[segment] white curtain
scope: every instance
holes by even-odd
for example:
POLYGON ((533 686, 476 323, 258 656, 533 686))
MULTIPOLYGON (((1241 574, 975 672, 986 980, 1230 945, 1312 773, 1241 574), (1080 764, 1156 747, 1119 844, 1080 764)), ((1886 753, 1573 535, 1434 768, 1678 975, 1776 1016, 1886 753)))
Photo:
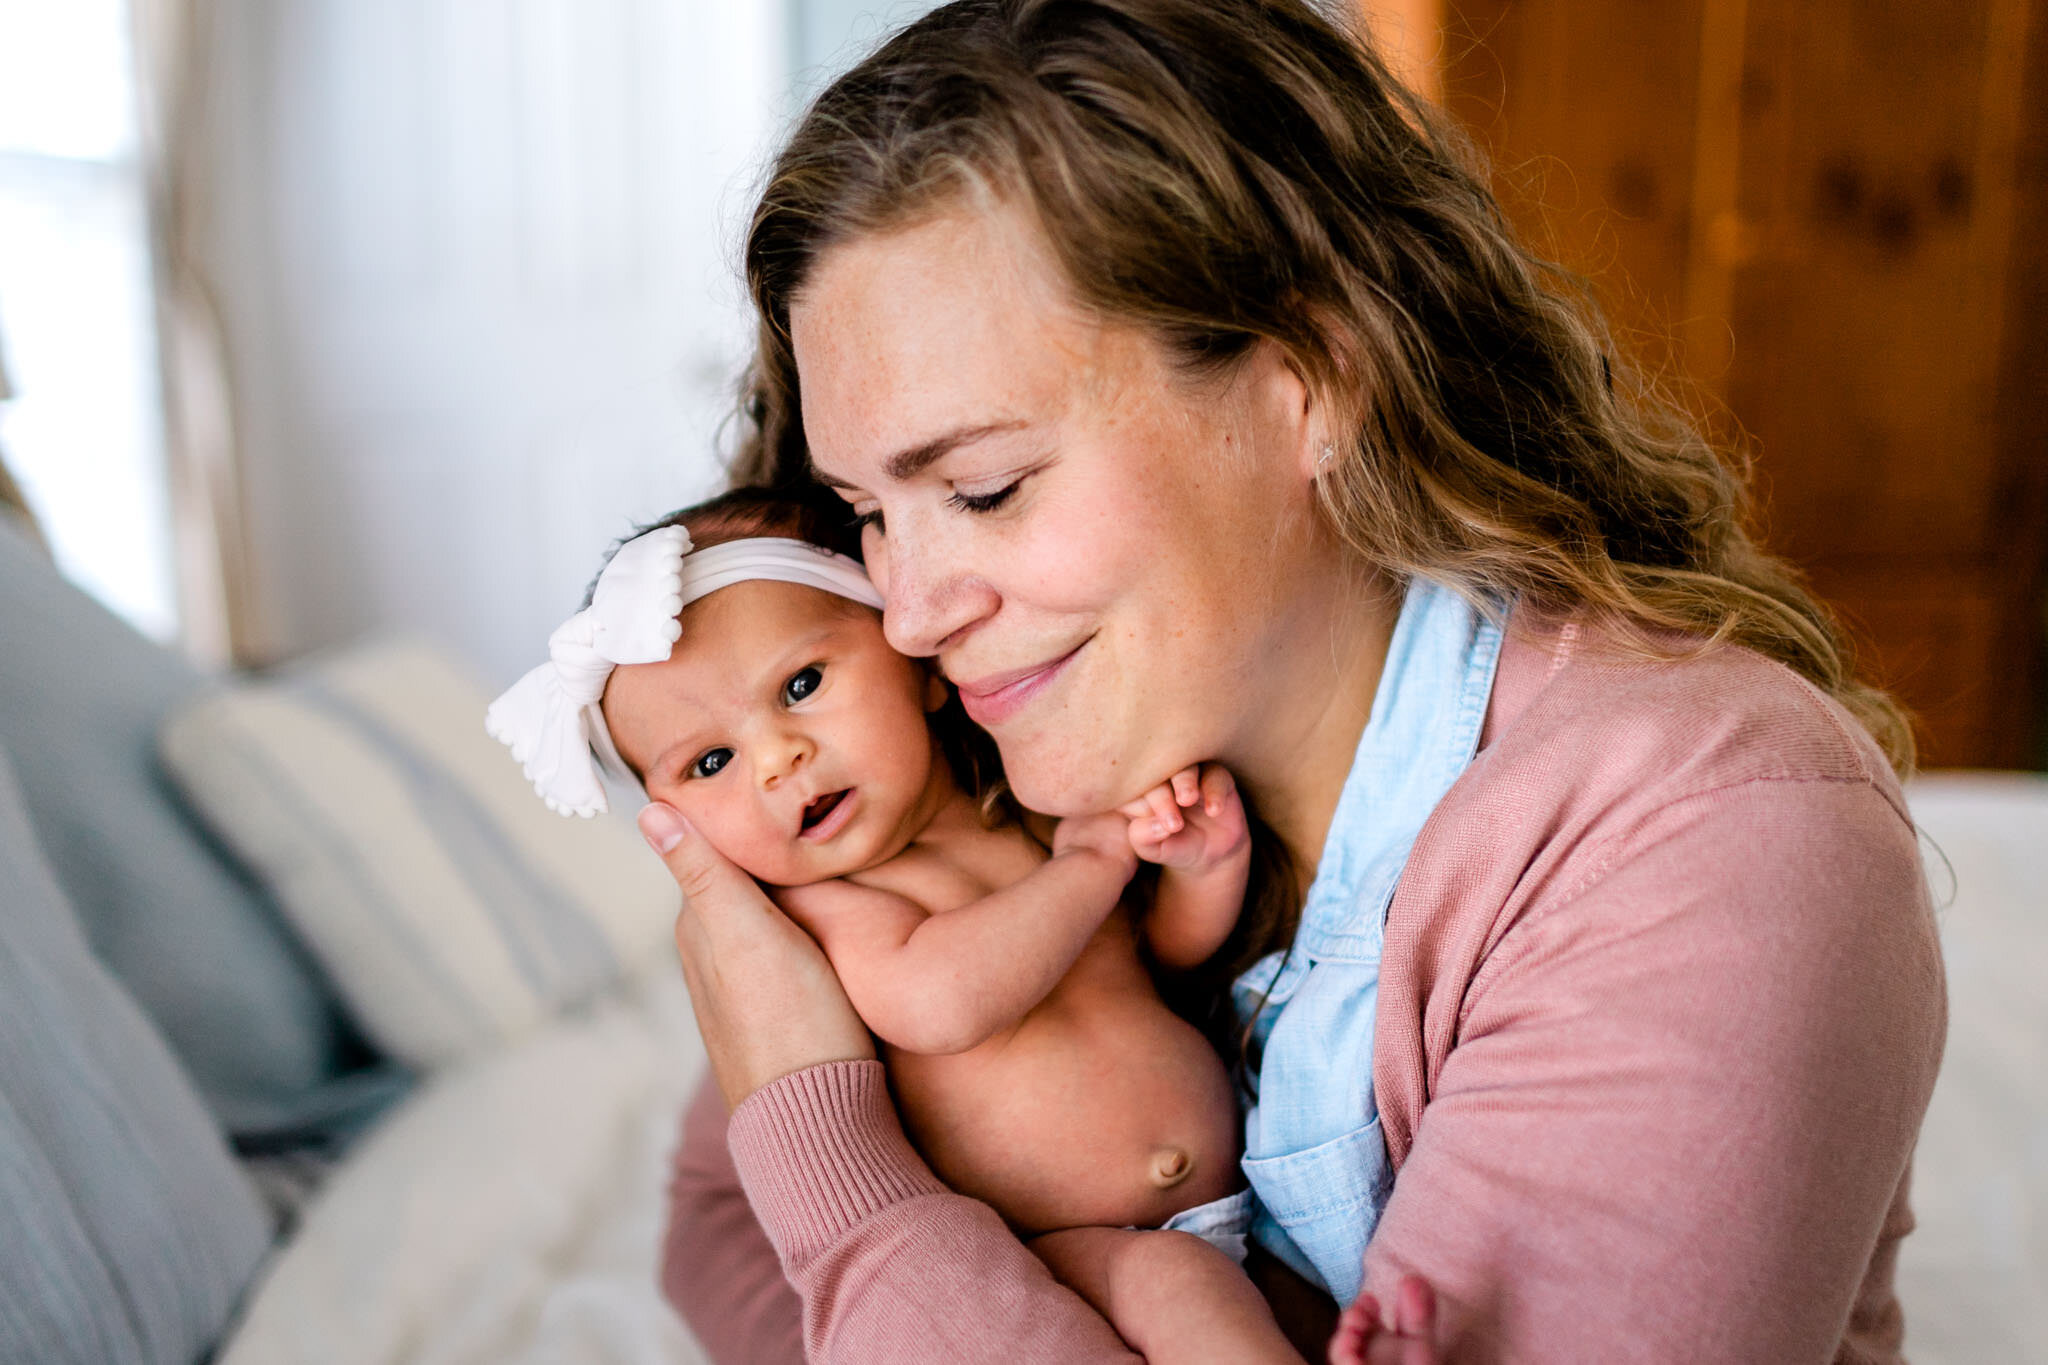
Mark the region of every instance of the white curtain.
MULTIPOLYGON (((33 517, 21 492, 7 466, 4 447, 0 447, 0 510, 10 514, 33 535, 38 534, 33 517)), ((12 386, 7 373, 4 335, 0 337, 0 409, 4 409, 5 405, 12 396, 12 386)))
POLYGON ((210 667, 253 662, 265 653, 255 635, 254 591, 249 565, 228 360, 212 288, 198 262, 193 240, 211 189, 209 143, 203 123, 216 7, 212 0, 133 0, 141 142, 152 230, 166 459, 182 632, 189 654, 210 667))

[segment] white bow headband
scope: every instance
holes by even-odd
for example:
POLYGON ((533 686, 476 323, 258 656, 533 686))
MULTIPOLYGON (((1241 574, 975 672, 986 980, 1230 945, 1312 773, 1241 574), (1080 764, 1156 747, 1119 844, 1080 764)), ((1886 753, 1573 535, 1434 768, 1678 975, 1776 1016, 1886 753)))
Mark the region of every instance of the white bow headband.
POLYGON ((723 588, 749 580, 781 581, 817 588, 880 610, 883 602, 857 561, 797 539, 747 538, 695 551, 683 527, 669 526, 643 535, 622 545, 600 574, 589 607, 573 615, 549 637, 550 662, 530 671, 488 707, 486 731, 508 746, 551 810, 587 817, 609 810, 599 768, 630 782, 633 776, 614 746, 599 704, 614 666, 665 661, 682 631, 678 616, 685 606, 723 588))

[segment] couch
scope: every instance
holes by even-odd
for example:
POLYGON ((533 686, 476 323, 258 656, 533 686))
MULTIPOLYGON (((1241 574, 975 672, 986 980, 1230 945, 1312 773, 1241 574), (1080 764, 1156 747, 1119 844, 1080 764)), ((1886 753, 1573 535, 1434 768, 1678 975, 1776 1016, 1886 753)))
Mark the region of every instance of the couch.
POLYGON ((695 1362, 698 1351, 654 1285, 665 1167, 682 1105, 704 1065, 667 935, 677 893, 623 817, 580 823, 549 816, 480 723, 486 692, 432 647, 415 642, 372 643, 257 679, 205 679, 66 583, 24 529, 0 513, 0 1361, 8 1365, 277 1365, 286 1361, 695 1362))

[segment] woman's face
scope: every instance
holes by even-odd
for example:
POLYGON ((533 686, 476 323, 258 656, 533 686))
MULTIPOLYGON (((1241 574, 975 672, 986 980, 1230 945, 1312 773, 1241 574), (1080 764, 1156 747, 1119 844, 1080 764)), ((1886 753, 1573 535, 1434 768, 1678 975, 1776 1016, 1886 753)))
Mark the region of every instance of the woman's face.
POLYGON ((1109 808, 1200 759, 1257 767, 1275 733, 1273 707, 1292 704, 1286 676, 1314 646, 1303 586, 1335 566, 1330 540, 1316 531, 1309 498, 1321 428, 1298 376, 1267 346, 1221 377, 1189 378, 1146 332, 1097 322, 1079 309, 1031 224, 1008 208, 980 205, 829 249, 791 313, 804 425, 816 471, 863 515, 866 565, 886 599, 886 636, 904 654, 935 656, 976 720, 995 736, 1015 792, 1028 807, 1061 816, 1109 808))

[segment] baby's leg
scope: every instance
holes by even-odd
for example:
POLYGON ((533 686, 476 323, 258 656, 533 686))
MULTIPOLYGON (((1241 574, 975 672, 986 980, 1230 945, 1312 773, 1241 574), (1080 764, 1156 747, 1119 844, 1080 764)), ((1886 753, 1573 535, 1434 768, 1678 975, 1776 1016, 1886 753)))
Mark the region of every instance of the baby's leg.
POLYGON ((1289 1362, 1298 1365, 1301 1360, 1279 1328, 1261 1294, 1226 1254, 1189 1233, 1085 1227, 1043 1234, 1028 1244, 1055 1275, 1097 1309, 1136 1352, 1155 1362, 1289 1362))

